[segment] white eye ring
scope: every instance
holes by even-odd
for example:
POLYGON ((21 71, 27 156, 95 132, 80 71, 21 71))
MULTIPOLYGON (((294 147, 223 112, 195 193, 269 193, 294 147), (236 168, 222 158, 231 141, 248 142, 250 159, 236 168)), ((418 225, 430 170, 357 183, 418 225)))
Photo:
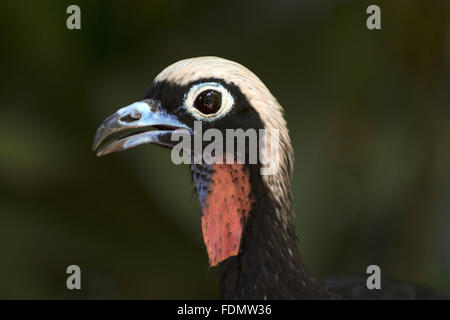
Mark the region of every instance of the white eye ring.
POLYGON ((213 82, 206 82, 193 85, 185 95, 184 100, 184 106, 188 112, 190 112, 197 120, 212 121, 220 118, 225 115, 230 111, 234 104, 234 99, 231 94, 224 86, 219 83, 213 82), (221 93, 222 99, 221 105, 219 109, 216 113, 209 114, 205 114, 198 110, 194 105, 196 99, 199 94, 206 90, 213 90, 217 91, 221 93))

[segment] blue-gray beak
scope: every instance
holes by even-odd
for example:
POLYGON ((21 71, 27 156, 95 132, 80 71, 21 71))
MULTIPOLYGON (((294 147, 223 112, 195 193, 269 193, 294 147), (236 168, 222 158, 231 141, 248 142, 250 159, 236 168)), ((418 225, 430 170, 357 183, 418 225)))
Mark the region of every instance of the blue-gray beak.
POLYGON ((182 124, 175 116, 168 114, 161 108, 159 102, 151 99, 147 99, 130 105, 120 109, 115 113, 106 119, 99 127, 96 132, 93 143, 93 151, 97 150, 97 156, 102 156, 111 153, 126 150, 142 144, 157 144, 168 147, 173 147, 170 137, 174 130, 181 129, 189 129, 186 125, 182 124), (122 136, 105 143, 105 139, 118 132, 124 132, 122 136))

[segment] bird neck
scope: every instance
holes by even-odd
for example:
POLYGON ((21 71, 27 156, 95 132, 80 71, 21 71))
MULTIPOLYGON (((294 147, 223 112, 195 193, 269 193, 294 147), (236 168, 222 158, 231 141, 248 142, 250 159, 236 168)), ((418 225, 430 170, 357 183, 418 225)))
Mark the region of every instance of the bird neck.
MULTIPOLYGON (((211 266, 219 265, 220 294, 223 299, 289 299, 312 298, 333 298, 332 294, 316 279, 309 274, 300 257, 297 247, 297 239, 293 220, 290 181, 286 181, 281 190, 289 190, 283 194, 274 194, 262 179, 258 166, 227 167, 227 165, 217 165, 207 166, 203 165, 191 167, 197 192, 203 209, 202 227, 205 244, 207 248, 211 266), (240 227, 235 227, 231 233, 218 231, 216 238, 221 240, 212 244, 212 237, 208 235, 211 225, 205 230, 205 214, 210 215, 211 205, 217 201, 213 185, 219 183, 223 188, 232 181, 237 181, 238 185, 225 192, 221 188, 220 199, 226 197, 224 201, 228 210, 224 216, 233 216, 233 209, 238 208, 233 219, 240 219, 240 227), (236 195, 239 190, 248 195, 245 203, 241 198, 244 194, 236 195), (243 204, 251 203, 250 207, 242 208, 243 204), (219 176, 223 179, 219 182, 214 178, 219 176), (230 174, 230 179, 226 180, 226 173, 230 174), (232 175, 238 173, 239 179, 232 175), (226 239, 227 235, 234 236, 226 239)), ((216 221, 224 215, 223 210, 218 211, 216 206, 216 221)), ((230 225, 232 221, 221 223, 225 226, 230 225)), ((222 229, 216 226, 215 232, 222 229)))

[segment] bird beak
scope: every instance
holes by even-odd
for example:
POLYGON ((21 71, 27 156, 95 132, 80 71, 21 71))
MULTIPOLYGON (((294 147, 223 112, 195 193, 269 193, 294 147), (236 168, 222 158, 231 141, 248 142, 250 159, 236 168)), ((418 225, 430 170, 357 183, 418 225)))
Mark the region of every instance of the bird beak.
POLYGON ((171 148, 175 145, 171 140, 171 135, 175 130, 180 129, 190 130, 187 126, 179 122, 177 118, 161 109, 159 102, 151 99, 147 99, 130 105, 120 109, 115 113, 106 119, 98 128, 95 135, 93 143, 93 151, 97 150, 97 156, 102 156, 111 153, 126 150, 142 144, 157 144, 171 148), (108 142, 102 143, 110 136, 119 132, 123 135, 117 136, 108 142))

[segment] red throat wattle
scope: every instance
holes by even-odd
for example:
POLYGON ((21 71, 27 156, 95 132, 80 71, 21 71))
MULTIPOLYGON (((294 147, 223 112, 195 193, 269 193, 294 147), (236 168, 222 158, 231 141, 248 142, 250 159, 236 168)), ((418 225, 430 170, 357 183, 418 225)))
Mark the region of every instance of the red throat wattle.
POLYGON ((214 172, 209 186, 209 190, 203 210, 202 221, 202 231, 209 258, 209 262, 211 266, 215 266, 219 263, 230 257, 238 254, 244 226, 250 212, 253 200, 250 193, 251 189, 248 168, 238 164, 229 165, 223 164, 214 164, 214 172))

